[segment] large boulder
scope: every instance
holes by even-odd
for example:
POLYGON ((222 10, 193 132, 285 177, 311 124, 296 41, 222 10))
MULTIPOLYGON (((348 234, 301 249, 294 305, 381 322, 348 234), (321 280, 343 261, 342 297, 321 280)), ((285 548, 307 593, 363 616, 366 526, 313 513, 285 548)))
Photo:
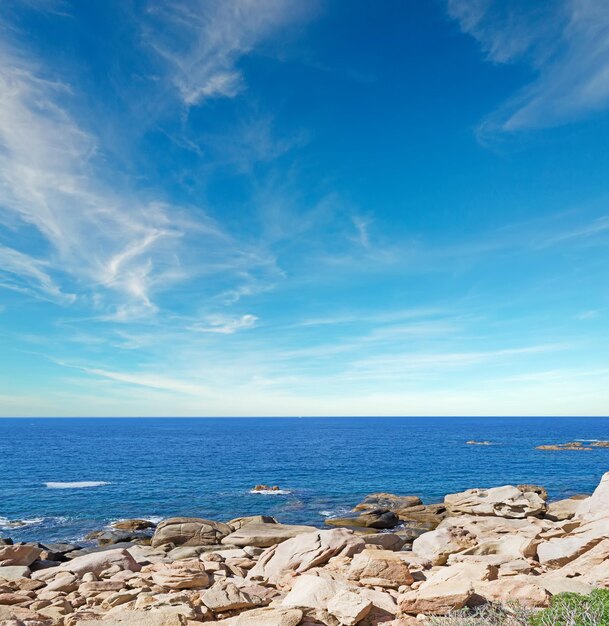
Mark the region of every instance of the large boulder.
POLYGON ((539 561, 547 567, 552 568, 560 567, 572 561, 594 547, 609 536, 609 518, 602 518, 584 523, 565 536, 554 538, 539 544, 537 550, 539 561))
POLYGON ((292 608, 278 607, 280 608, 264 608, 245 611, 236 616, 221 620, 215 623, 219 626, 298 626, 301 622, 303 615, 302 609, 292 608))
POLYGON ((204 604, 215 613, 237 610, 242 610, 248 608, 254 608, 261 604, 237 587, 234 583, 224 580, 217 580, 211 587, 201 594, 201 598, 204 604))
POLYGON ((141 567, 135 560, 127 550, 120 549, 114 550, 106 550, 78 557, 71 560, 56 567, 40 570, 32 573, 31 578, 39 580, 49 580, 54 577, 60 572, 70 572, 81 578, 86 572, 98 575, 105 570, 113 566, 117 567, 121 570, 136 572, 140 571, 141 567))
POLYGON ((537 576, 516 576, 507 579, 503 578, 492 581, 482 581, 474 583, 475 594, 478 598, 488 602, 508 605, 512 603, 529 608, 539 608, 548 606, 552 594, 540 583, 537 576))
POLYGON ((320 618, 325 610, 336 618, 340 623, 346 626, 352 626, 365 618, 372 608, 372 601, 355 594, 353 588, 341 582, 327 578, 309 575, 298 576, 291 590, 283 600, 281 605, 310 609, 316 612, 320 618))
POLYGON ((403 496, 387 493, 373 493, 365 497, 364 500, 354 507, 353 511, 362 511, 379 509, 383 509, 395 512, 400 509, 423 505, 421 499, 417 496, 403 496))
POLYGON ((381 508, 367 510, 362 514, 345 517, 326 518, 325 522, 329 525, 343 527, 360 527, 378 529, 392 529, 400 523, 399 517, 392 511, 381 508))
POLYGON ((400 596, 399 601, 400 608, 404 613, 415 614, 421 613, 435 615, 445 615, 455 610, 461 609, 467 604, 474 594, 474 590, 470 581, 466 579, 451 579, 447 581, 426 581, 416 590, 408 591, 400 596))
POLYGON ((315 527, 294 525, 287 525, 276 523, 266 523, 252 522, 244 525, 222 539, 223 544, 241 547, 249 546, 262 547, 266 548, 277 544, 301 534, 316 531, 315 527))
POLYGON ((532 491, 522 491, 516 487, 510 485, 488 489, 470 489, 466 491, 445 496, 444 502, 450 515, 468 514, 482 516, 494 516, 508 518, 523 518, 531 516, 542 516, 546 510, 546 504, 540 495, 532 491))
POLYGON ((578 497, 576 498, 570 498, 552 502, 548 506, 545 516, 545 519, 552 521, 563 521, 571 519, 574 517, 578 509, 582 503, 582 497, 578 497))
POLYGON ((16 544, 12 545, 0 546, 0 566, 28 566, 38 559, 42 551, 41 547, 31 544, 16 544))
POLYGON ((208 587, 210 582, 209 577, 205 569, 204 563, 197 559, 188 561, 176 561, 172 563, 159 563, 148 566, 146 566, 144 571, 152 572, 151 576, 152 580, 155 584, 172 590, 193 589, 202 589, 208 587))
POLYGON ((249 571, 248 578, 274 579, 287 571, 301 573, 318 566, 326 564, 333 556, 352 556, 362 551, 365 547, 363 540, 346 529, 335 529, 333 530, 317 530, 313 532, 302 534, 269 548, 260 556, 257 565, 249 571))
POLYGON ((599 484, 591 496, 580 502, 574 517, 579 520, 584 521, 590 521, 609 517, 609 471, 603 475, 599 484))
POLYGON ((276 524, 278 523, 277 519, 271 516, 259 515, 252 516, 247 516, 235 518, 227 522, 227 524, 233 532, 248 524, 254 523, 261 524, 276 524))
POLYGON ((353 557, 348 573, 348 578, 364 585, 392 588, 397 588, 403 585, 411 585, 414 581, 407 564, 396 552, 386 550, 366 549, 353 557))
POLYGON ((447 562, 449 555, 462 552, 476 545, 476 539, 474 535, 468 531, 460 528, 449 527, 447 528, 440 528, 423 534, 413 541, 412 552, 421 557, 430 561, 432 565, 443 565, 447 562))
POLYGON ((172 544, 176 546, 195 546, 216 545, 220 543, 222 539, 231 533, 231 528, 226 524, 219 522, 198 518, 177 517, 167 519, 158 524, 151 542, 152 547, 156 547, 168 544, 172 544))

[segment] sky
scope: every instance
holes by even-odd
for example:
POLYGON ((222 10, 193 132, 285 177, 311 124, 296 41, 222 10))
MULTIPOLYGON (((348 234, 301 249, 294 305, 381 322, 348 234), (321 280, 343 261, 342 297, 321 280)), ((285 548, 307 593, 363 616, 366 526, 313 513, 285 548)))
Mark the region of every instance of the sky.
POLYGON ((0 416, 608 415, 609 406, 609 4, 590 0, 225 0, 4 0, 0 5, 0 416))

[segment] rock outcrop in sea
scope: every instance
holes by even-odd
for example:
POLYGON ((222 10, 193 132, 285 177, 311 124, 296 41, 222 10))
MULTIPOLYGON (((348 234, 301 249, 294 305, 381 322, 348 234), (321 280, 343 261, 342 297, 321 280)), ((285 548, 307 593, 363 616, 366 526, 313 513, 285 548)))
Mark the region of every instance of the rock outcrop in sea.
MULTIPOLYGON (((416 497, 381 493, 369 495, 339 527, 325 529, 281 524, 269 516, 244 517, 225 522, 194 518, 171 518, 159 523, 149 540, 121 542, 83 550, 72 544, 13 544, 10 539, 0 540, 0 624, 5 626, 194 626, 204 622, 232 626, 404 626, 425 624, 426 616, 446 614, 454 609, 483 604, 517 602, 532 609, 546 607, 553 595, 567 591, 587 593, 597 587, 609 588, 609 472, 592 495, 548 503, 545 489, 532 485, 505 486, 448 494, 441 505, 425 505, 416 497), (413 523, 415 534, 403 527, 413 523)), ((118 533, 152 533, 146 520, 126 520, 112 524, 118 533)))

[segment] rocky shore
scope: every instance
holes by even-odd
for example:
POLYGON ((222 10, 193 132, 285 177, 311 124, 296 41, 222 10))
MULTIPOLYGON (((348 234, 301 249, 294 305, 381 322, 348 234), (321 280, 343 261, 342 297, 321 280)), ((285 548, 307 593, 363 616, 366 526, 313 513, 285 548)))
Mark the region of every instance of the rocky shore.
POLYGON ((351 516, 330 520, 331 529, 285 525, 268 516, 245 517, 223 522, 194 518, 169 518, 155 526, 146 520, 124 520, 94 536, 99 546, 83 549, 79 545, 19 543, 0 538, 0 625, 5 626, 192 626, 204 622, 233 626, 376 626, 403 626, 425 624, 428 616, 444 615, 457 608, 514 602, 533 609, 546 607, 553 595, 567 591, 582 593, 609 586, 609 472, 592 494, 549 503, 544 488, 531 485, 505 486, 448 494, 442 504, 424 505, 417 497, 373 493, 356 506, 351 516))

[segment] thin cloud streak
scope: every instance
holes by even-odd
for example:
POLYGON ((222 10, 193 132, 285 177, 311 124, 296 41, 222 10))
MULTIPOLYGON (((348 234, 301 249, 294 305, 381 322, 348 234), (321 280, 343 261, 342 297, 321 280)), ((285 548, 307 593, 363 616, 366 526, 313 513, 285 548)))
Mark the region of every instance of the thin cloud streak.
POLYGON ((451 17, 457 20, 462 30, 477 39, 489 60, 497 63, 524 62, 530 65, 538 76, 533 81, 482 124, 479 136, 486 138, 497 132, 511 132, 562 125, 606 108, 609 103, 609 9, 606 3, 593 0, 548 0, 544 2, 528 2, 521 0, 448 0, 448 10, 451 17))

